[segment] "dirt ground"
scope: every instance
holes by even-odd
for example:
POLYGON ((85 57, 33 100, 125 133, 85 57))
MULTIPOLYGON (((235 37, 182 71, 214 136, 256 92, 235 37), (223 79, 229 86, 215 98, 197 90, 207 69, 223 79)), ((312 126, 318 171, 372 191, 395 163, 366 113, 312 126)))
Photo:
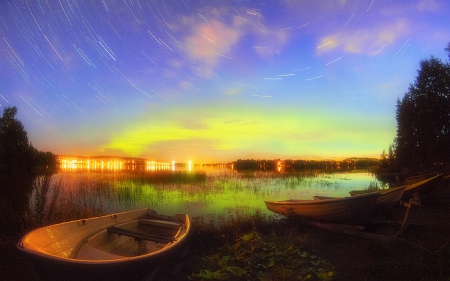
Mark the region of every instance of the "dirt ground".
MULTIPOLYGON (((407 226, 394 242, 389 242, 370 239, 365 239, 307 225, 302 225, 298 229, 298 234, 308 238, 307 248, 317 251, 318 255, 328 260, 335 268, 334 280, 450 280, 450 183, 444 179, 435 193, 422 202, 422 206, 412 206, 407 226)), ((1 280, 10 281, 36 281, 41 280, 30 263, 16 252, 15 246, 21 235, 11 236, 0 235, 0 270, 1 280)), ((373 223, 369 224, 370 232, 388 235, 393 235, 399 231, 406 211, 405 207, 399 205, 394 207, 392 211, 386 214, 373 216, 373 223)), ((200 257, 189 252, 178 270, 174 270, 173 265, 167 268, 163 267, 159 272, 154 275, 152 280, 189 280, 185 277, 200 257)))

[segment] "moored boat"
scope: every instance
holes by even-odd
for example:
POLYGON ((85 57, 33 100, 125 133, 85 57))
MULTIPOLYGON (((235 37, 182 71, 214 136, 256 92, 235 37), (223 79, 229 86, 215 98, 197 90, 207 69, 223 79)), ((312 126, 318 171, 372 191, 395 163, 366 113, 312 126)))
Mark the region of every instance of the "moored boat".
POLYGON ((357 196, 340 198, 334 198, 319 200, 294 200, 272 201, 265 201, 266 206, 270 211, 287 216, 295 216, 308 221, 330 222, 337 223, 356 224, 364 221, 371 210, 374 206, 380 194, 378 193, 370 193, 357 196))
POLYGON ((406 186, 404 194, 404 197, 409 196, 409 197, 415 194, 419 197, 423 198, 430 194, 435 190, 443 176, 443 173, 441 173, 434 176, 433 176, 421 181, 407 185, 406 186))
POLYGON ((24 254, 29 257, 43 280, 139 280, 166 261, 177 256, 183 248, 186 243, 191 226, 189 218, 186 214, 179 214, 172 216, 161 215, 151 209, 141 209, 132 211, 56 224, 34 230, 25 235, 18 243, 17 249, 24 254))
POLYGON ((423 174, 412 176, 409 177, 405 179, 405 181, 406 185, 410 185, 427 179, 432 177, 438 174, 439 173, 426 173, 428 174, 423 174))
POLYGON ((383 209, 390 208, 399 203, 404 193, 406 186, 406 185, 402 186, 392 188, 376 190, 353 190, 348 193, 352 196, 354 196, 372 192, 376 192, 380 193, 380 197, 378 198, 376 203, 375 206, 376 209, 383 209))

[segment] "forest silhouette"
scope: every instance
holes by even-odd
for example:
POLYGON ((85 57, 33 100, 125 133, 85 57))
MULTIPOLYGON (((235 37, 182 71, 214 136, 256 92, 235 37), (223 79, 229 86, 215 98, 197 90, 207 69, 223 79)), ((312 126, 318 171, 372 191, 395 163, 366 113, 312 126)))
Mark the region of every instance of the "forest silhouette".
POLYGON ((41 174, 51 174, 56 171, 57 163, 57 156, 50 152, 42 152, 37 149, 29 142, 27 133, 21 121, 16 118, 17 111, 17 107, 9 107, 4 109, 0 121, 0 214, 0 230, 6 233, 18 231, 26 225, 26 211, 28 207, 30 193, 32 189, 33 183, 37 176, 41 174))

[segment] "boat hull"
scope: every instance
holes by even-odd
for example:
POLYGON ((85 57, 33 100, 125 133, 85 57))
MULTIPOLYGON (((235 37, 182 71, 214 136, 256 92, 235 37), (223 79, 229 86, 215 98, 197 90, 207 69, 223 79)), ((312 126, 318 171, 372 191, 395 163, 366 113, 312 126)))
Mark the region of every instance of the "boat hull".
POLYGON ((380 194, 376 193, 371 193, 352 197, 335 198, 320 200, 296 200, 274 201, 265 201, 266 206, 270 211, 287 216, 295 216, 305 220, 312 221, 354 224, 360 223, 365 220, 367 216, 374 206, 380 194))
POLYGON ((124 281, 130 280, 131 281, 138 281, 142 280, 164 263, 170 261, 171 256, 167 252, 164 256, 148 258, 139 261, 116 264, 95 264, 67 263, 59 261, 50 261, 47 259, 41 257, 29 256, 34 268, 38 273, 39 277, 43 280, 54 281, 62 281, 66 280, 75 281, 96 281, 101 280, 124 281))
POLYGON ((412 184, 406 185, 406 186, 403 198, 411 197, 415 194, 422 198, 423 198, 431 194, 436 188, 441 180, 443 176, 443 174, 442 173, 418 182, 412 184))
POLYGON ((178 255, 186 244, 190 228, 190 222, 188 216, 183 214, 172 216, 163 216, 151 209, 144 209, 82 220, 78 220, 49 226, 37 229, 27 234, 19 241, 17 249, 29 258, 43 280, 140 280, 162 264, 178 255), (151 241, 141 242, 147 239, 138 239, 124 235, 119 235, 108 231, 109 227, 119 226, 131 229, 131 225, 138 225, 138 220, 148 218, 179 223, 180 227, 173 241, 161 243, 151 241), (161 244, 159 248, 148 249, 144 252, 127 254, 123 251, 115 252, 106 249, 120 248, 126 239, 129 248, 139 248, 138 244, 146 243, 161 244))
MULTIPOLYGON (((378 198, 376 203, 374 207, 377 209, 386 209, 391 208, 395 205, 399 203, 399 202, 403 196, 406 186, 399 186, 401 187, 390 188, 377 191, 374 192, 380 192, 380 197, 378 198)), ((351 196, 354 196, 363 194, 369 192, 373 192, 375 191, 359 190, 355 190, 349 192, 351 196)))

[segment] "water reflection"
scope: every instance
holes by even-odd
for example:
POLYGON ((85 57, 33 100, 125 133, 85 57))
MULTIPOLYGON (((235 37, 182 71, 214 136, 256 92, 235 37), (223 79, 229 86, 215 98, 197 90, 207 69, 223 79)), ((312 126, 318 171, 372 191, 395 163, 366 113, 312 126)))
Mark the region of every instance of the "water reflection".
POLYGON ((112 165, 105 164, 97 166, 91 163, 89 167, 75 168, 71 165, 66 166, 54 177, 54 181, 60 181, 61 189, 65 200, 71 200, 84 207, 99 209, 106 213, 111 212, 124 211, 136 208, 150 207, 156 209, 160 212, 170 214, 185 212, 191 216, 222 215, 238 212, 253 213, 258 210, 264 213, 270 214, 264 204, 264 200, 303 199, 311 199, 315 195, 333 196, 340 197, 349 196, 348 191, 355 189, 364 189, 371 185, 381 185, 372 174, 364 170, 339 171, 305 170, 300 172, 278 173, 278 168, 274 171, 264 171, 238 172, 223 166, 205 165, 178 165, 174 163, 167 165, 112 165))
POLYGON ((218 168, 221 169, 228 167, 224 164, 195 164, 190 161, 186 163, 177 163, 174 161, 170 162, 152 161, 142 159, 140 160, 123 160, 123 158, 117 159, 109 158, 105 158, 105 160, 98 159, 72 158, 62 158, 60 161, 60 170, 63 172, 84 171, 103 172, 137 171, 147 171, 151 172, 158 171, 186 171, 190 172, 194 171, 216 172, 218 168))

